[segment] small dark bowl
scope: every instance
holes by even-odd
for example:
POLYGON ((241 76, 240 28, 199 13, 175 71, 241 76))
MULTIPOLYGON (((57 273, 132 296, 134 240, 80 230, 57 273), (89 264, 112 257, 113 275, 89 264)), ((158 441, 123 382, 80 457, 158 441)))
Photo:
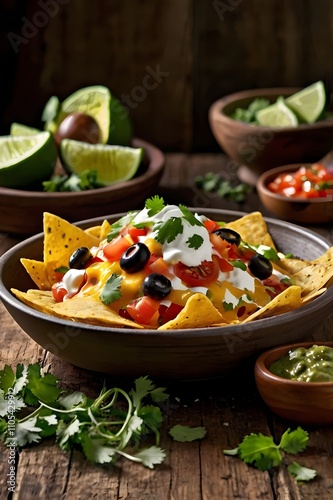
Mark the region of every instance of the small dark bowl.
POLYGON ((144 147, 146 163, 142 172, 129 181, 117 183, 107 187, 77 192, 46 192, 12 189, 0 187, 0 231, 12 234, 31 235, 41 231, 43 223, 43 212, 50 212, 72 222, 90 217, 94 217, 140 208, 144 201, 153 194, 162 176, 165 163, 165 156, 158 148, 140 139, 133 139, 133 147, 144 147))
POLYGON ((333 221, 333 196, 331 195, 324 198, 300 199, 294 199, 273 192, 268 189, 268 184, 274 180, 276 176, 282 173, 293 172, 297 171, 302 164, 282 166, 272 169, 262 174, 259 178, 257 184, 257 190, 259 198, 268 210, 281 219, 306 224, 321 224, 333 221))
POLYGON ((333 382, 302 382, 290 380, 280 377, 271 373, 268 368, 272 363, 288 353, 289 350, 300 347, 308 348, 314 345, 325 345, 333 347, 333 342, 315 342, 310 342, 285 345, 274 348, 261 354, 256 362, 255 369, 255 378, 258 390, 262 398, 272 411, 283 418, 305 424, 333 424, 333 382))
POLYGON ((227 155, 241 165, 239 173, 242 180, 254 185, 260 174, 274 167, 301 162, 311 163, 322 157, 333 148, 333 119, 322 120, 312 124, 301 124, 296 127, 269 127, 253 125, 235 120, 230 116, 238 106, 245 108, 256 98, 261 97, 267 98, 271 102, 275 102, 278 96, 286 97, 300 90, 299 88, 264 88, 242 91, 228 95, 214 102, 209 109, 209 120, 211 129, 215 138, 227 155))
MULTIPOLYGON (((220 327, 177 330, 169 331, 141 330, 101 327, 57 318, 37 311, 20 302, 9 290, 13 287, 23 291, 35 287, 20 262, 20 257, 41 260, 43 251, 43 234, 39 234, 19 243, 0 258, 0 296, 5 306, 14 319, 31 338, 44 348, 66 361, 83 368, 123 376, 133 376, 148 375, 161 378, 180 379, 204 379, 220 376, 239 366, 245 360, 262 351, 276 345, 303 340, 316 329, 332 310, 333 287, 301 308, 273 317, 242 324, 220 327)), ((272 219, 266 219, 269 230, 279 249, 283 252, 291 252, 295 255, 311 260, 323 254, 330 246, 327 241, 315 233, 296 226, 272 219)), ((198 208, 194 210, 216 220, 230 221, 245 215, 240 212, 210 209, 202 210, 198 208)), ((85 228, 101 224, 103 217, 81 222, 80 227, 85 228)), ((117 220, 123 213, 108 218, 111 222, 117 220)))

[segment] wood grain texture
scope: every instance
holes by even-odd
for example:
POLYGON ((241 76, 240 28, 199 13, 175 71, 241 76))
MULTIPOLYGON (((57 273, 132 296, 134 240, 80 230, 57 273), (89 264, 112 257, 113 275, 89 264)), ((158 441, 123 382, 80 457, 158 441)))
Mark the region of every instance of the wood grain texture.
POLYGON ((7 133, 11 122, 16 121, 38 126, 43 107, 48 97, 56 93, 62 100, 73 91, 86 85, 101 84, 109 86, 129 108, 137 135, 169 151, 198 151, 219 150, 209 128, 207 115, 210 104, 216 99, 231 92, 251 88, 277 86, 305 86, 319 79, 324 79, 330 99, 333 73, 333 63, 331 59, 333 7, 331 0, 293 0, 212 0, 204 2, 198 0, 166 1, 74 0, 47 0, 57 7, 43 20, 45 10, 40 6, 49 3, 36 0, 12 0, 0 4, 0 56, 5 68, 0 80, 0 133, 7 133), (151 76, 156 70, 160 77, 151 76))

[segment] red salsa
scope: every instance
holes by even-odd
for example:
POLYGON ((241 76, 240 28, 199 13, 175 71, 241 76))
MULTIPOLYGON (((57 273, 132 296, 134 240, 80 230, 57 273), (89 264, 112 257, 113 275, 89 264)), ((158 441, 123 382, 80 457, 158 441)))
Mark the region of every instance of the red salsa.
POLYGON ((296 198, 321 198, 333 195, 333 174, 321 164, 317 163, 310 166, 303 165, 295 172, 288 172, 280 174, 271 182, 268 185, 268 189, 273 192, 289 197, 296 198))

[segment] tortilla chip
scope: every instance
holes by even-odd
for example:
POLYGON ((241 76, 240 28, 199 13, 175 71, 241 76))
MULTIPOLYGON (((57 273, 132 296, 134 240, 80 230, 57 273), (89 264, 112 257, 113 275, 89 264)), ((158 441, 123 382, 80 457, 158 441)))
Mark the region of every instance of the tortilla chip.
POLYGON ((79 298, 75 298, 62 302, 55 302, 51 292, 38 290, 29 290, 25 293, 15 289, 11 289, 12 293, 21 301, 39 311, 68 320, 79 321, 83 321, 84 323, 102 326, 141 329, 143 326, 120 316, 98 300, 89 297, 79 298))
POLYGON ((223 323, 223 317, 208 298, 203 293, 196 293, 189 298, 184 307, 176 318, 166 323, 158 328, 160 330, 195 328, 202 328, 210 326, 216 323, 223 323))
POLYGON ((51 285, 58 281, 58 277, 55 273, 55 269, 63 266, 68 268, 68 260, 70 255, 79 247, 86 247, 90 248, 99 245, 99 238, 93 235, 88 233, 74 225, 55 215, 45 212, 43 221, 44 227, 44 246, 43 257, 46 274, 51 285))
POLYGON ((260 212, 254 212, 244 216, 236 221, 229 222, 226 227, 230 228, 239 233, 243 241, 251 245, 266 245, 272 248, 276 249, 273 241, 268 231, 266 222, 260 212))
POLYGON ((86 233, 91 235, 94 236, 100 240, 101 226, 102 225, 97 225, 99 226, 93 226, 88 228, 84 230, 86 233))
POLYGON ((31 259, 21 258, 20 261, 27 271, 31 278, 40 290, 50 290, 51 286, 52 286, 49 279, 44 262, 33 260, 31 259))
POLYGON ((107 238, 108 235, 111 229, 111 224, 105 219, 102 224, 101 226, 100 235, 100 240, 102 241, 107 238))
POLYGON ((43 259, 45 264, 51 263, 56 264, 55 267, 65 266, 68 265, 68 259, 72 252, 79 247, 88 247, 88 248, 99 245, 99 238, 90 234, 59 217, 45 211, 43 220, 44 230, 44 257, 43 259))
POLYGON ((259 318, 260 319, 275 316, 284 313, 289 312, 299 307, 302 303, 301 298, 301 288, 297 286, 290 286, 274 298, 270 302, 247 318, 242 322, 244 323, 252 321, 259 318))
POLYGON ((289 274, 293 274, 303 269, 312 262, 297 258, 283 258, 279 261, 279 265, 282 270, 288 272, 289 274))

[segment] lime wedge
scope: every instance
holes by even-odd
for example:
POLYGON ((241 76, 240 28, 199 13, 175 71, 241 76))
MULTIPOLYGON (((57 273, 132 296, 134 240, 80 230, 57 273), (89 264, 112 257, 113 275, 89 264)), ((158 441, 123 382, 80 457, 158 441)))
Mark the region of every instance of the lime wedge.
POLYGON ((13 136, 24 136, 35 135, 42 132, 41 131, 41 130, 21 124, 15 122, 11 124, 10 131, 10 135, 13 136))
POLYGON ((99 144, 91 144, 69 139, 63 139, 60 146, 60 155, 65 167, 72 173, 80 174, 84 171, 89 170, 97 170, 97 182, 102 185, 106 186, 117 182, 129 180, 135 175, 142 160, 143 152, 143 148, 134 148, 123 146, 118 146, 99 144))
POLYGON ((51 96, 47 102, 43 110, 41 119, 45 124, 45 130, 52 132, 50 133, 55 133, 57 129, 58 125, 58 120, 60 109, 60 102, 58 96, 51 96))
POLYGON ((286 105, 283 98, 278 98, 277 102, 263 109, 259 110, 256 114, 256 119, 259 125, 263 126, 272 127, 294 127, 298 125, 298 121, 297 117, 293 111, 286 105))
POLYGON ((289 108, 293 110, 300 119, 302 121, 308 123, 313 123, 320 117, 325 107, 326 99, 326 95, 324 85, 322 81, 319 81, 286 98, 285 101, 289 108))
POLYGON ((17 188, 28 187, 46 180, 52 175, 57 158, 57 150, 52 136, 50 132, 45 131, 35 135, 23 136, 4 136, 0 137, 0 185, 4 187, 17 188))
POLYGON ((127 146, 130 145, 132 137, 132 129, 130 120, 127 111, 118 99, 113 96, 107 87, 101 86, 92 86, 78 90, 65 99, 61 105, 60 113, 57 119, 58 126, 64 118, 70 113, 79 112, 87 114, 93 117, 98 124, 101 131, 102 141, 104 143, 127 146))

